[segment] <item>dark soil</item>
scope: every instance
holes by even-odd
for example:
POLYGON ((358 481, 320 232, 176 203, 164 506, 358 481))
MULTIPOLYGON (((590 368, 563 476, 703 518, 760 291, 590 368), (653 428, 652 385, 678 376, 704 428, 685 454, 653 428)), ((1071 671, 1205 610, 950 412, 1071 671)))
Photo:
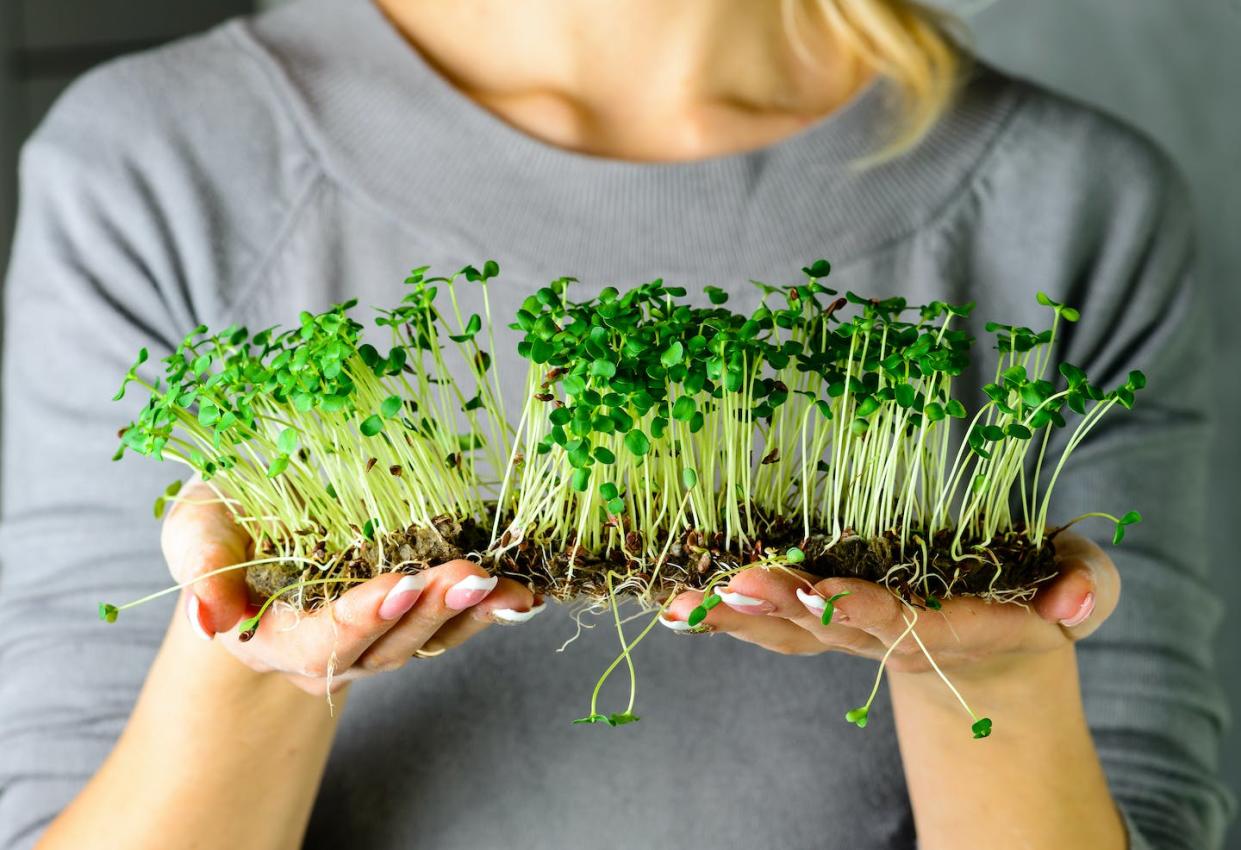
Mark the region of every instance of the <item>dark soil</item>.
MULTIPOLYGON (((766 532, 743 548, 735 541, 726 549, 722 533, 709 538, 691 529, 673 542, 652 590, 652 597, 703 587, 716 572, 740 567, 795 546, 805 552, 805 560, 794 568, 819 577, 853 577, 884 583, 910 602, 922 600, 923 587, 911 587, 912 569, 892 569, 922 553, 919 544, 907 542, 903 556, 896 532, 871 540, 848 534, 829 548, 830 534, 816 533, 804 540, 801 523, 775 518, 757 523, 766 532)), ((333 556, 321 544, 313 557, 331 568, 324 571, 290 563, 261 565, 247 569, 247 582, 258 601, 298 581, 326 578, 366 579, 395 568, 411 573, 453 559, 484 554, 490 541, 490 525, 443 516, 435 519, 433 528, 415 527, 387 535, 380 546, 370 541, 333 556)), ((944 579, 929 584, 937 595, 1019 595, 1055 574, 1054 532, 1048 535, 1041 549, 1034 549, 1019 530, 990 541, 967 541, 964 550, 975 557, 955 561, 949 553, 952 532, 944 532, 928 545, 931 572, 944 579)), ((564 601, 580 597, 602 598, 607 595, 605 576, 610 569, 623 575, 634 575, 645 585, 651 582, 650 566, 627 560, 618 548, 611 553, 573 552, 573 547, 547 551, 525 540, 498 560, 484 556, 481 562, 495 574, 512 578, 528 586, 534 592, 564 601), (567 581, 571 555, 573 576, 567 581)), ((309 611, 348 588, 348 584, 313 585, 285 597, 309 611)))

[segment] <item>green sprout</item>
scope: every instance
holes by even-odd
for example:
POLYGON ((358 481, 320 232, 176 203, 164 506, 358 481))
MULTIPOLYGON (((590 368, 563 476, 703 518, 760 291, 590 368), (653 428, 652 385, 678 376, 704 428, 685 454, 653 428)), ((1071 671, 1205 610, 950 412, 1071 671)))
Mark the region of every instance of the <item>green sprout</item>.
POLYGON ((835 610, 835 603, 840 599, 851 594, 851 591, 843 591, 832 596, 825 600, 825 605, 824 610, 821 616, 821 622, 823 626, 831 625, 835 610))

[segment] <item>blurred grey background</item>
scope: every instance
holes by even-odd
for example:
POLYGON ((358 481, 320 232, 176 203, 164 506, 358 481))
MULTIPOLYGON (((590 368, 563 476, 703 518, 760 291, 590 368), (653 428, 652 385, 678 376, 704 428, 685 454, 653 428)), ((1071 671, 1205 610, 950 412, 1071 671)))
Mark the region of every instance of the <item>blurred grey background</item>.
MULTIPOLYGON (((1213 517, 1214 569, 1221 597, 1231 602, 1241 601, 1241 578, 1231 534, 1241 527, 1241 443, 1233 429, 1241 419, 1241 381, 1231 376, 1241 364, 1241 334, 1227 325, 1241 315, 1241 5, 1231 0, 1094 0, 993 0, 955 0, 974 33, 976 49, 989 61, 1106 109, 1145 129, 1176 157, 1195 189, 1201 239, 1201 275, 1214 299, 1218 361, 1204 365, 1234 387, 1218 399, 1213 517)), ((259 7, 278 5, 280 0, 53 0, 0 0, 0 277, 4 267, 16 203, 15 166, 19 145, 65 85, 88 67, 110 57, 165 41, 259 7)), ((1236 712, 1241 705, 1241 683, 1237 647, 1241 646, 1241 617, 1231 616, 1218 640, 1220 665, 1236 712)), ((1235 728, 1225 746, 1224 767, 1234 789, 1241 793, 1241 736, 1235 728)))

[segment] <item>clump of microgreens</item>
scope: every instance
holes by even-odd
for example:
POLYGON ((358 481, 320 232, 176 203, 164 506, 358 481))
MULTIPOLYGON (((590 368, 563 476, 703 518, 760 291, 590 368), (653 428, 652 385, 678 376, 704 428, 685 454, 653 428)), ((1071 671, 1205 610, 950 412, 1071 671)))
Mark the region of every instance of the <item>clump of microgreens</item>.
MULTIPOLYGON (((303 577, 269 596, 259 613, 241 625, 244 635, 282 593, 319 585, 337 586, 363 580, 345 575, 344 552, 371 545, 383 570, 403 567, 384 548, 394 535, 416 529, 435 534, 437 517, 476 518, 486 516, 484 471, 499 468, 509 452, 491 355, 479 343, 480 332, 491 327, 486 283, 498 273, 498 265, 488 261, 481 271, 469 266, 449 277, 428 277, 426 267, 415 269, 405 282, 411 287, 397 308, 380 310, 376 324, 390 333, 387 352, 361 341, 362 325, 348 316, 353 300, 319 314, 301 313, 299 327, 284 331, 272 328, 253 334, 237 326, 217 333, 198 327, 164 361, 164 376, 151 381, 138 373, 149 356, 144 348, 115 398, 123 399, 127 388, 140 387, 148 397, 136 420, 123 430, 116 460, 127 450, 185 466, 209 485, 249 533, 261 558, 227 568, 240 569, 263 564, 303 564, 303 577), (462 315, 456 291, 461 278, 481 288, 485 315, 462 315), (446 361, 453 349, 475 384, 469 392, 454 377, 446 361), (436 302, 445 290, 450 304, 445 312, 436 302)), ((156 518, 181 489, 179 480, 155 501, 156 518)), ((100 605, 101 618, 114 622, 119 611, 154 597, 121 606, 100 605)))
MULTIPOLYGON (((1019 574, 1006 586, 1007 556, 1045 555, 1035 566, 1050 569, 1050 494, 1071 453, 1112 407, 1130 407, 1146 379, 1135 371, 1120 388, 1105 393, 1072 364, 1050 365, 1060 323, 1077 321, 1077 311, 1038 294, 1054 315, 1047 331, 989 323, 999 354, 995 378, 972 417, 952 389, 970 361, 971 335, 953 325, 973 308, 932 301, 906 322, 906 300, 841 296, 821 284, 831 267, 821 260, 805 268, 806 282, 786 288, 761 284, 762 305, 747 316, 726 308, 727 293, 708 286, 709 307, 685 303, 686 290, 656 280, 623 293, 612 286, 580 303, 565 298, 573 278, 560 278, 525 300, 513 327, 525 333, 517 352, 531 362, 521 418, 515 432, 503 419, 498 379, 477 336, 492 325, 485 284, 499 272, 493 261, 443 279, 415 269, 403 303, 377 320, 393 337, 388 354, 359 341, 361 326, 347 316, 352 301, 319 315, 302 313, 300 327, 287 332, 197 329, 167 358, 164 377, 148 383, 139 373, 145 350, 122 385, 137 384, 150 395, 138 419, 122 432, 122 447, 192 467, 247 528, 264 557, 226 570, 272 563, 305 565, 300 579, 276 590, 242 629, 247 634, 274 601, 289 591, 361 581, 341 563, 346 553, 373 546, 383 569, 408 566, 384 556, 385 541, 413 527, 438 536, 438 518, 493 520, 492 544, 481 560, 494 570, 541 582, 556 595, 609 601, 622 651, 596 685, 584 723, 634 723, 635 677, 631 651, 649 632, 655 618, 631 642, 625 635, 617 598, 628 594, 661 614, 676 591, 696 586, 704 595, 688 622, 697 628, 721 599, 716 588, 747 567, 849 575, 850 559, 880 552, 878 580, 892 589, 910 614, 907 628, 888 653, 910 635, 970 715, 976 738, 990 734, 990 720, 976 715, 936 665, 914 630, 919 609, 940 610, 940 598, 963 592, 1007 602, 1028 599, 1041 575, 1019 574), (627 710, 605 716, 597 710, 602 684, 623 661, 631 679, 627 710), (459 277, 482 286, 483 315, 462 316, 455 289, 459 277), (464 362, 475 388, 467 394, 447 365, 445 338, 464 362), (1049 475, 1043 474, 1051 432, 1068 427, 1069 436, 1049 475), (434 304, 442 287, 450 296, 448 316, 434 304), (504 470, 501 482, 486 481, 487 470, 504 470)), ((883 656, 870 697, 846 719, 865 727, 888 655, 883 656)), ((1115 523, 1115 543, 1140 516, 1132 511, 1121 517, 1093 512, 1115 523)), ((179 481, 156 500, 156 514, 179 495, 179 481)), ((156 595, 124 606, 101 605, 104 620, 156 595)), ((839 594, 824 601, 823 624, 830 624, 839 594)))
MULTIPOLYGON (((490 555, 502 564, 535 545, 543 552, 551 580, 573 595, 589 576, 605 578, 623 650, 596 687, 586 723, 632 720, 632 647, 622 630, 615 597, 622 589, 651 604, 705 575, 704 599, 688 620, 695 627, 720 600, 714 588, 746 567, 789 569, 851 540, 890 540, 891 560, 880 581, 905 590, 901 600, 938 610, 940 596, 951 596, 962 577, 986 566, 992 578, 978 595, 1013 600, 1030 597, 1031 587, 996 589, 1007 565, 995 554, 1017 546, 1038 553, 1047 541, 1050 492, 1073 451, 1113 406, 1130 407, 1145 378, 1137 371, 1114 391, 1104 392, 1071 363, 1052 368, 1052 352, 1061 323, 1078 321, 1078 312, 1039 293, 1038 301, 1053 311, 1047 331, 988 323, 999 353, 994 381, 982 388, 987 399, 971 416, 952 385, 969 364, 973 337, 952 325, 970 314, 973 306, 931 302, 906 321, 907 301, 838 294, 821 284, 831 267, 821 260, 805 268, 805 283, 784 287, 761 284, 763 303, 748 316, 728 310, 726 292, 708 286, 709 307, 686 304, 686 290, 656 280, 622 292, 611 286, 580 302, 566 299, 573 278, 560 278, 526 299, 512 327, 525 333, 517 352, 531 362, 516 443, 505 473, 490 555), (597 711, 598 689, 623 659, 631 672, 631 701, 627 711, 607 717, 597 711), (764 537, 789 516, 800 520, 801 541, 782 550, 764 548, 764 537), (1051 432, 1071 426, 1070 437, 1044 486, 1042 472, 1051 432), (953 440, 952 420, 965 422, 964 439, 953 440), (1062 415, 1066 407, 1080 416, 1072 427, 1062 415), (1068 384, 1059 389, 1050 379, 1058 371, 1068 384)), ((1120 518, 1098 512, 1116 525, 1116 543, 1139 516, 1132 511, 1120 518)), ((977 736, 988 735, 991 722, 966 707, 977 736)), ((865 726, 870 700, 847 719, 865 726)), ((830 623, 835 597, 827 602, 822 621, 830 623)))

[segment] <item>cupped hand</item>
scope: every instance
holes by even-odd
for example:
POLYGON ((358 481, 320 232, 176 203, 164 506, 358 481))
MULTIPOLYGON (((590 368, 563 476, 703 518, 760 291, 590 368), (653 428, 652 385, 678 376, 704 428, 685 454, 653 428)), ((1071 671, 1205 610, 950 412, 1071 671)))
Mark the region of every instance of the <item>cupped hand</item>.
MULTIPOLYGON (((956 670, 958 675, 987 675, 1026 656, 1057 650, 1093 632, 1116 609, 1121 581, 1112 560, 1093 541, 1065 532, 1055 538, 1059 575, 1041 587, 1029 605, 990 602, 974 597, 957 597, 943 601, 938 611, 908 605, 888 588, 865 580, 844 578, 821 579, 801 571, 758 567, 745 570, 717 588, 723 602, 712 608, 698 630, 724 633, 782 654, 812 655, 834 650, 879 660, 896 643, 886 663, 891 671, 916 673, 931 670, 927 652, 943 670, 956 670), (835 597, 830 625, 821 624, 826 601, 835 597), (914 618, 917 641, 907 631, 914 618)), ((661 622, 676 631, 689 632, 688 617, 704 598, 699 591, 680 594, 667 608, 661 622)))
POLYGON ((267 609, 253 635, 243 641, 235 625, 259 610, 250 599, 242 570, 228 571, 203 579, 201 575, 252 559, 250 538, 210 487, 197 481, 186 486, 164 524, 161 543, 170 570, 179 583, 187 586, 183 596, 184 610, 195 632, 204 639, 218 641, 232 654, 257 672, 279 672, 305 691, 318 694, 336 690, 352 680, 401 667, 414 656, 429 657, 461 644, 492 624, 522 623, 542 609, 543 603, 526 588, 511 580, 491 577, 478 565, 466 560, 451 561, 413 574, 387 573, 350 588, 329 605, 308 614, 277 604, 267 609))

